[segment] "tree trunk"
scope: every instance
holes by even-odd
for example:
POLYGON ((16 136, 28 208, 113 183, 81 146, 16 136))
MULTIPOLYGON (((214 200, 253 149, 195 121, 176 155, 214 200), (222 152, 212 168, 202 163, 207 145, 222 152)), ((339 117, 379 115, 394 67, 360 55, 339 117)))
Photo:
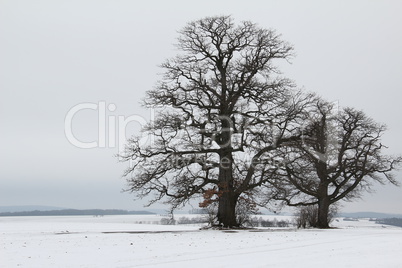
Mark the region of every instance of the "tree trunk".
POLYGON ((238 227, 239 225, 237 222, 235 210, 237 201, 233 194, 234 193, 227 192, 223 192, 219 199, 218 214, 217 216, 219 224, 225 227, 229 228, 234 227, 238 227))
POLYGON ((328 196, 327 196, 320 199, 318 205, 318 211, 317 228, 329 228, 328 216, 329 212, 330 201, 328 196))
POLYGON ((320 183, 318 189, 318 209, 317 224, 316 228, 329 228, 328 216, 330 203, 330 199, 328 195, 328 184, 327 182, 324 178, 320 183))
POLYGON ((232 168, 233 162, 232 153, 228 152, 221 155, 221 160, 219 170, 219 201, 217 218, 220 225, 224 227, 238 227, 235 209, 236 209, 237 197, 234 190, 233 183, 233 177, 232 168))

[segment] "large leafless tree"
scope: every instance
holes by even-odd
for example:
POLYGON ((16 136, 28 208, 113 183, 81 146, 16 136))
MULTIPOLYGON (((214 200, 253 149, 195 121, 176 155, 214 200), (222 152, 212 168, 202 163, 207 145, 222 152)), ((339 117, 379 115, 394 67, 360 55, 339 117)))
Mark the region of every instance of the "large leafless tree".
POLYGON ((126 173, 129 191, 137 193, 140 198, 153 195, 151 203, 161 200, 168 203, 174 208, 184 204, 191 198, 207 196, 208 201, 216 201, 218 205, 217 220, 222 226, 231 227, 238 226, 235 210, 238 199, 249 200, 254 196, 247 196, 252 190, 264 184, 269 177, 268 174, 275 168, 274 164, 264 159, 267 153, 300 137, 297 125, 308 98, 294 91, 289 81, 279 77, 273 61, 288 59, 291 55, 292 47, 281 38, 275 31, 261 28, 247 21, 236 24, 230 16, 206 17, 189 23, 180 31, 177 46, 180 54, 162 64, 164 75, 154 90, 148 91, 145 100, 146 107, 154 107, 158 111, 156 119, 143 129, 152 136, 152 142, 145 143, 140 137, 131 139, 122 158, 133 163, 126 173))
POLYGON ((318 211, 315 227, 324 228, 329 228, 328 215, 330 205, 342 200, 350 200, 359 196, 364 190, 368 190, 374 181, 382 183, 388 182, 397 185, 397 181, 392 172, 401 162, 401 158, 389 156, 384 153, 385 146, 381 142, 381 137, 386 129, 384 125, 377 123, 362 112, 351 108, 344 108, 340 109, 335 105, 317 98, 309 110, 310 115, 304 126, 302 139, 285 148, 281 149, 283 159, 286 163, 282 169, 278 169, 276 174, 270 182, 268 191, 272 191, 274 199, 282 200, 289 206, 304 206, 317 205, 318 211))

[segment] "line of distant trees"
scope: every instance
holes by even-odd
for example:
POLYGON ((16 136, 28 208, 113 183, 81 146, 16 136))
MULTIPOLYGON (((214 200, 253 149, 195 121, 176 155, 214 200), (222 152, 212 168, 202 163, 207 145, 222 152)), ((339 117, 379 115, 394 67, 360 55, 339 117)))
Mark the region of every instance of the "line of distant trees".
MULTIPOLYGON (((251 227, 287 227, 292 226, 292 223, 288 220, 277 220, 275 217, 273 220, 265 219, 261 218, 263 217, 256 218, 258 217, 251 217, 253 218, 248 218, 246 222, 245 221, 244 226, 251 227)), ((183 216, 176 220, 175 219, 171 217, 169 218, 167 217, 160 220, 159 224, 163 225, 192 224, 201 224, 199 223, 211 224, 210 222, 211 218, 207 217, 206 214, 202 216, 192 217, 191 218, 183 216)))
POLYGON ((402 218, 387 218, 383 219, 377 219, 376 222, 378 224, 382 224, 395 226, 402 227, 402 218))
POLYGON ((89 209, 85 210, 69 209, 62 209, 64 210, 59 210, 41 211, 37 210, 33 211, 15 212, 6 212, 0 213, 0 217, 13 216, 78 216, 91 215, 95 216, 112 215, 152 215, 156 213, 145 211, 132 211, 113 209, 105 209, 107 210, 99 209, 89 209))

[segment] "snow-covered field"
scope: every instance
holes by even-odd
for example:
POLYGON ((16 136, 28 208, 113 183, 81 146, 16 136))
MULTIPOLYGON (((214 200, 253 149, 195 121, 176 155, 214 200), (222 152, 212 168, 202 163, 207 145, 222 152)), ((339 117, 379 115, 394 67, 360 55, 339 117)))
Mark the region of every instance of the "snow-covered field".
MULTIPOLYGON (((322 230, 297 230, 293 228, 278 229, 280 228, 232 231, 212 230, 199 230, 200 225, 176 225, 172 226, 150 224, 160 220, 160 216, 116 216, 94 217, 89 216, 27 217, 0 217, 0 267, 36 267, 40 268, 57 267, 214 267, 293 267, 301 268, 329 267, 402 268, 402 228, 378 225, 367 220, 352 222, 339 219, 332 224, 338 229, 322 230)), ((283 218, 276 216, 278 220, 283 218)))

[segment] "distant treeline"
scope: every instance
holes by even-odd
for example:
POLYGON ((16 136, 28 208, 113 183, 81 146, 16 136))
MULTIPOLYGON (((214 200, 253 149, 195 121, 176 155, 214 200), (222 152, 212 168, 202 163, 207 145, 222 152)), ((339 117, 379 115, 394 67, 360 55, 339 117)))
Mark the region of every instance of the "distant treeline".
POLYGON ((101 209, 75 210, 77 209, 64 209, 62 210, 57 210, 41 211, 37 210, 33 211, 15 212, 6 212, 0 213, 0 217, 11 216, 69 216, 90 215, 96 216, 111 215, 151 215, 155 213, 144 211, 132 211, 112 209, 103 210, 101 209))
POLYGON ((384 219, 378 219, 376 222, 376 223, 381 224, 383 224, 395 226, 402 227, 402 218, 386 218, 384 219))

